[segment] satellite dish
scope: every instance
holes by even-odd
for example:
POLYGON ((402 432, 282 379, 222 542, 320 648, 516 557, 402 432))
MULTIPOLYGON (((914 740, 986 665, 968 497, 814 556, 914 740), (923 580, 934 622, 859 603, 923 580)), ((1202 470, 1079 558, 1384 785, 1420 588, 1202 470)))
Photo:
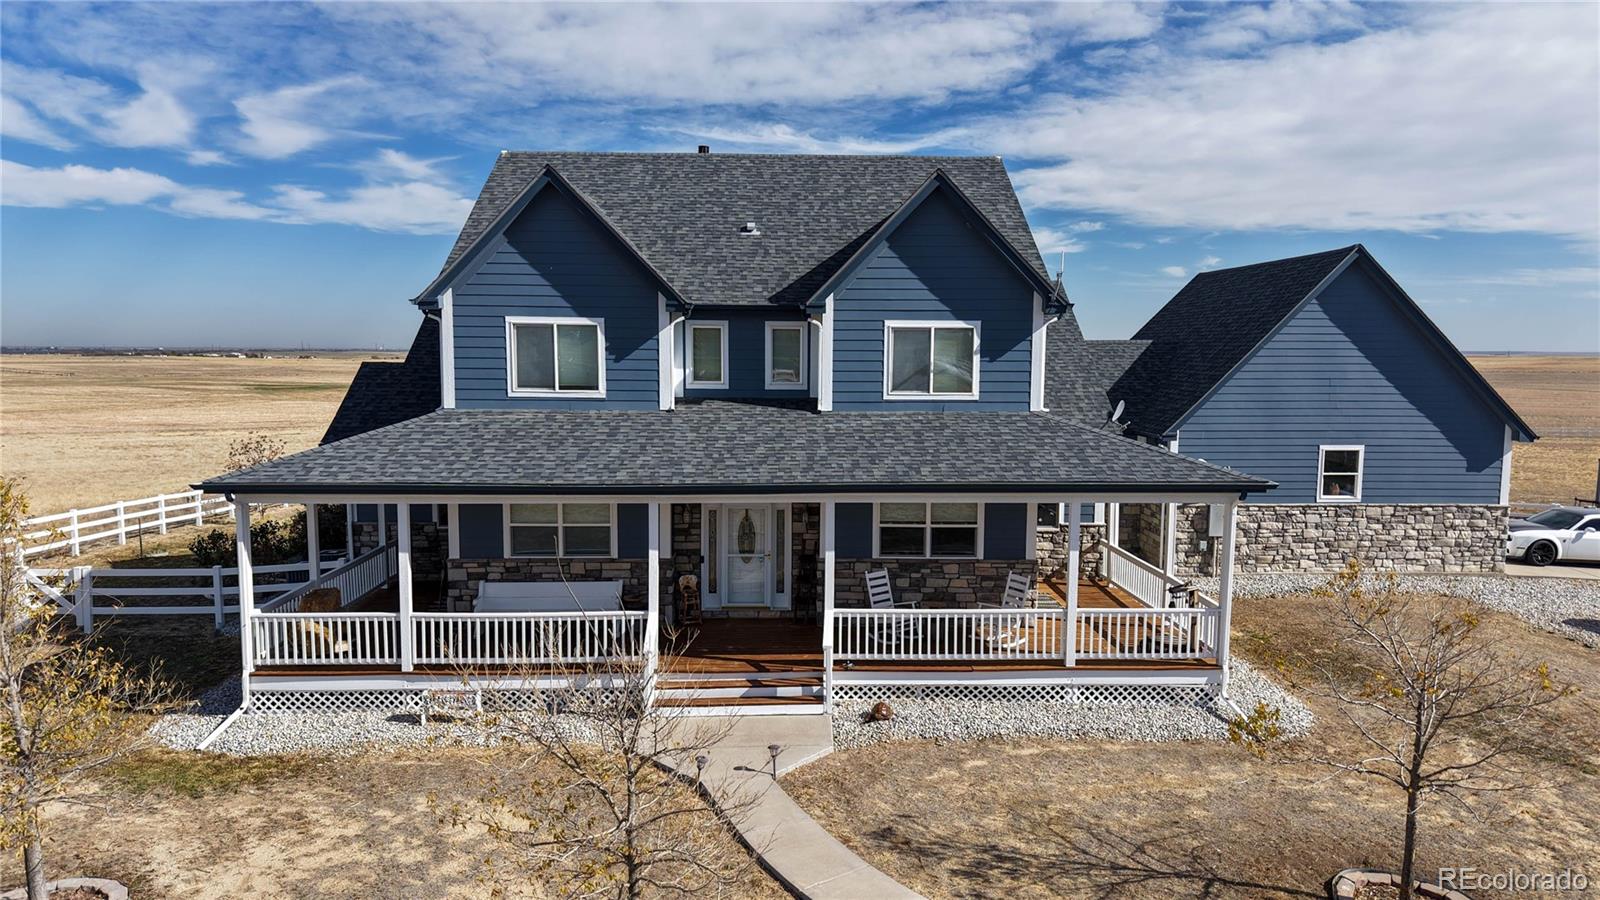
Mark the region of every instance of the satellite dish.
POLYGON ((1125 410, 1125 401, 1119 400, 1110 414, 1108 421, 1113 422, 1119 421, 1125 410))

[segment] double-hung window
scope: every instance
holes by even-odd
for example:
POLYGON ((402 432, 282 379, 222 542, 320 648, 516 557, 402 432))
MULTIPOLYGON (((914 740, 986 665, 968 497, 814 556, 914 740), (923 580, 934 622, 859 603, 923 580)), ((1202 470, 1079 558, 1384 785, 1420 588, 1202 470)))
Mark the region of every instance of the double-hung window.
POLYGON ((1358 502, 1361 497, 1364 462, 1364 447, 1359 445, 1324 445, 1319 448, 1318 497, 1319 502, 1358 502))
POLYGON ((687 386, 693 388, 727 388, 728 382, 727 322, 692 322, 687 323, 688 357, 686 361, 687 375, 687 386))
POLYGON ((886 357, 884 394, 890 399, 944 398, 957 399, 976 399, 978 395, 978 331, 975 325, 960 323, 932 323, 888 322, 885 327, 886 357))
POLYGON ((584 319, 507 317, 507 326, 509 394, 535 396, 604 396, 603 323, 599 320, 584 319))
POLYGON ((804 322, 767 322, 766 327, 766 367, 765 388, 770 389, 804 389, 806 385, 807 348, 806 344, 808 324, 804 322))
POLYGON ((614 533, 611 503, 512 503, 507 507, 507 547, 509 557, 614 557, 614 533))
POLYGON ((878 504, 877 553, 878 557, 929 558, 974 558, 978 556, 980 504, 959 502, 886 502, 878 504))

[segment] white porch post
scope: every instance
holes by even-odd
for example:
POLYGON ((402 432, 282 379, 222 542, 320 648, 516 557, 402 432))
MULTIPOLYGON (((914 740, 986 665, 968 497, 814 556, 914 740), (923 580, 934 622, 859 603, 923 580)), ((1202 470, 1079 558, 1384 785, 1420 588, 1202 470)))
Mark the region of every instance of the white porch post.
POLYGON ((238 613, 242 659, 241 698, 241 708, 248 707, 250 702, 250 680, 254 662, 253 639, 254 590, 251 551, 251 524, 249 503, 242 499, 236 499, 234 503, 234 516, 236 535, 238 613))
POLYGON ((1168 503, 1162 505, 1162 525, 1163 531, 1161 555, 1162 569, 1168 576, 1175 576, 1176 558, 1177 513, 1179 508, 1176 504, 1168 503))
MULTIPOLYGON (((1104 505, 1106 510, 1105 523, 1106 542, 1109 547, 1120 547, 1120 514, 1121 504, 1108 502, 1104 505)), ((1101 575, 1109 576, 1109 553, 1101 555, 1101 575)))
POLYGON ((833 674, 835 589, 836 585, 836 503, 832 500, 825 500, 822 504, 821 534, 823 559, 822 630, 822 642, 824 673, 824 707, 831 710, 833 674))
POLYGON ((398 621, 401 671, 410 672, 414 667, 414 656, 412 620, 413 594, 413 584, 411 558, 411 515, 410 504, 402 502, 397 505, 397 551, 398 621))
POLYGON ((1067 602, 1065 626, 1063 630, 1063 662, 1066 667, 1074 667, 1076 662, 1078 611, 1078 589, 1081 561, 1082 510, 1080 502, 1072 502, 1068 505, 1068 553, 1066 585, 1066 598, 1067 602))
POLYGON ((647 614, 644 631, 643 661, 645 681, 645 701, 647 705, 654 703, 654 686, 659 645, 661 591, 660 581, 661 569, 662 505, 658 500, 647 503, 647 614))
POLYGON ((314 588, 321 585, 321 559, 320 538, 318 524, 318 503, 306 503, 305 507, 306 537, 308 568, 308 581, 314 588))
POLYGON ((1223 521, 1222 549, 1219 582, 1219 597, 1220 611, 1216 648, 1217 662, 1222 672, 1222 690, 1225 696, 1229 680, 1229 666, 1231 615, 1238 501, 1233 499, 1226 502, 1223 521))
POLYGON ((380 501, 377 505, 377 539, 376 546, 382 546, 386 544, 387 540, 387 504, 380 501))

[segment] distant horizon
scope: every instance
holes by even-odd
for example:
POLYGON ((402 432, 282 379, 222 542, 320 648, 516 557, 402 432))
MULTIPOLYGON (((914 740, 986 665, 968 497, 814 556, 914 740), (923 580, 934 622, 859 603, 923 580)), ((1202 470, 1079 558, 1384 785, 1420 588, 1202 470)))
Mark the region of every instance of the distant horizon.
MULTIPOLYGON (((302 347, 280 346, 164 345, 91 345, 71 346, 40 344, 36 345, 0 345, 0 354, 35 355, 46 353, 72 354, 79 353, 146 353, 169 352, 196 353, 347 353, 362 352, 404 354, 410 347, 356 346, 302 347)), ((1464 356, 1537 356, 1600 357, 1600 350, 1503 350, 1460 349, 1464 356)), ((1088 338, 1095 341, 1103 338, 1088 338)))

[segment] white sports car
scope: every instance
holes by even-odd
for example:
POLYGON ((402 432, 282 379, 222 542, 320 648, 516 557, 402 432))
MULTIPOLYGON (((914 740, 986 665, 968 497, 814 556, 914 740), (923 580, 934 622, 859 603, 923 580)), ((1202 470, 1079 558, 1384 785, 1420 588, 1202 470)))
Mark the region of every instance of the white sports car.
POLYGON ((1508 558, 1516 558, 1535 566, 1546 566, 1559 560, 1600 562, 1600 509, 1571 507, 1549 509, 1526 519, 1513 519, 1509 524, 1506 551, 1508 558))

